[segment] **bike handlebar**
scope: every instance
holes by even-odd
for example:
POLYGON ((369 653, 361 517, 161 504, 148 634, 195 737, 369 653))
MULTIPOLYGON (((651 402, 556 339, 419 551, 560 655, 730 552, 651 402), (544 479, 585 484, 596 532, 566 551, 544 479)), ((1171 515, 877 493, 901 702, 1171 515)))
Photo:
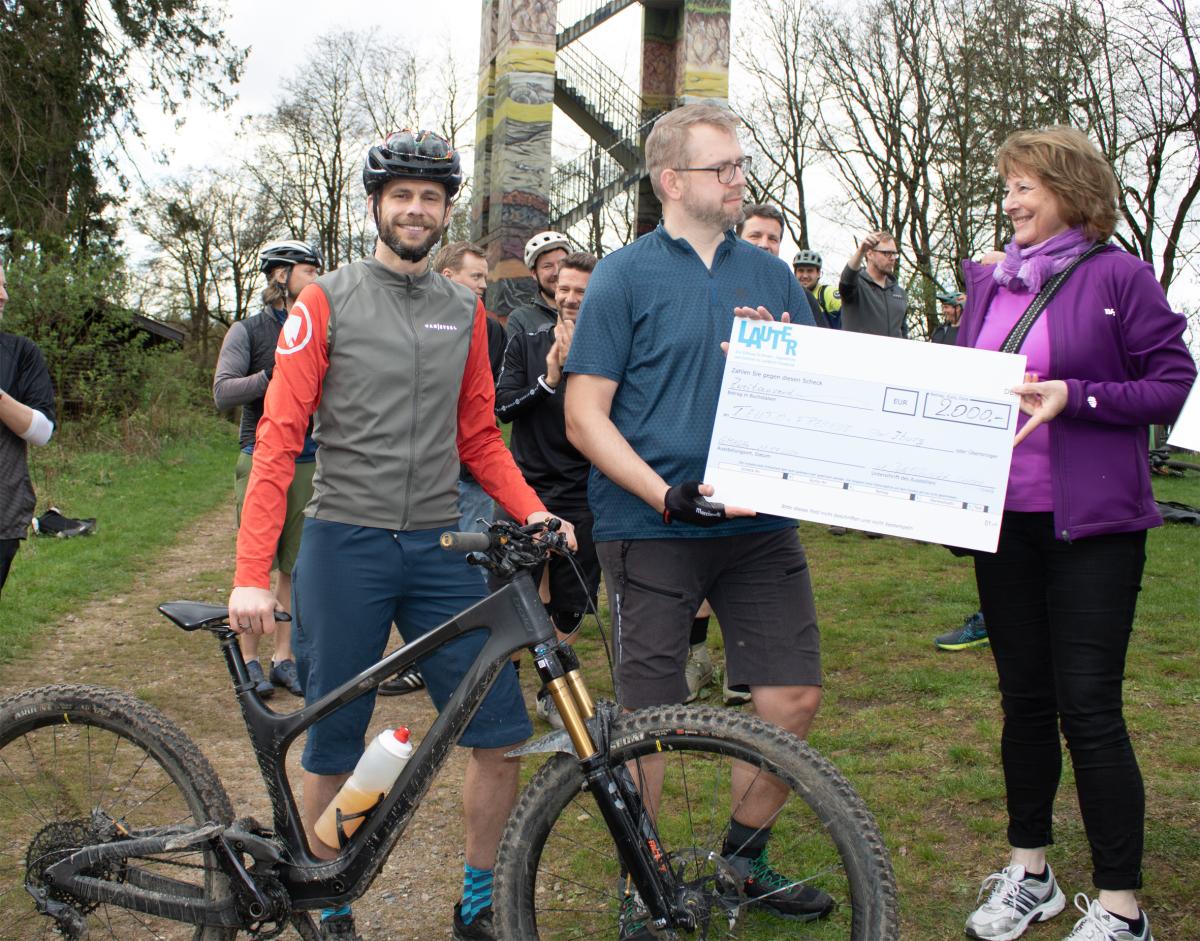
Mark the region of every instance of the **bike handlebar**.
POLYGON ((469 564, 483 566, 502 579, 510 579, 520 572, 534 568, 546 560, 552 552, 566 552, 566 538, 560 531, 561 523, 557 518, 518 527, 515 522, 503 520, 489 524, 485 532, 445 532, 439 537, 442 549, 466 553, 469 564))
POLYGON ((487 533, 469 532, 443 532, 440 538, 440 545, 445 550, 465 553, 472 552, 485 552, 492 548, 492 539, 487 533))

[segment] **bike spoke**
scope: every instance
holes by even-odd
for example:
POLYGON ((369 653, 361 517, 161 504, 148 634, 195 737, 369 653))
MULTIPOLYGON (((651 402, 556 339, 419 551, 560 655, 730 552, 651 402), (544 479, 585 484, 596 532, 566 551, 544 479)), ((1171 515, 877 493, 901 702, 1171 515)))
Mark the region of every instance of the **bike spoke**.
MULTIPOLYGON (((7 701, 7 724, 20 723, 20 731, 0 747, 0 940, 59 937, 56 920, 37 911, 37 900, 24 886, 45 887, 45 867, 90 844, 151 836, 168 830, 194 827, 198 815, 221 820, 230 814, 227 803, 210 806, 207 796, 221 791, 208 766, 190 759, 196 753, 166 719, 141 702, 111 691, 49 686, 7 701)), ((92 864, 83 874, 109 883, 121 892, 161 892, 164 898, 200 900, 216 898, 215 891, 227 891, 223 875, 203 847, 183 847, 176 851, 126 860, 105 858, 92 864)), ((89 938, 190 941, 200 933, 197 926, 125 907, 114 901, 97 902, 72 896, 69 890, 54 889, 51 897, 73 907, 86 923, 89 938)), ((207 929, 204 937, 233 937, 233 930, 207 929)))
MULTIPOLYGON (((683 710, 667 707, 626 716, 611 738, 621 746, 612 756, 612 767, 626 770, 643 789, 661 779, 658 793, 647 792, 640 813, 654 822, 653 860, 667 866, 659 887, 681 921, 693 926, 676 928, 681 939, 724 941, 771 941, 782 937, 828 941, 893 941, 897 934, 894 882, 877 829, 847 783, 815 753, 755 720, 711 709, 683 710), (769 830, 765 853, 751 860, 721 856, 734 818, 757 825, 748 842, 769 830), (785 921, 781 917, 811 912, 823 916, 815 922, 785 921)), ((632 885, 622 892, 616 848, 603 815, 579 812, 580 772, 563 760, 544 769, 531 783, 502 847, 506 900, 502 908, 516 916, 506 927, 517 936, 545 941, 578 941, 591 937, 611 939, 638 930, 647 914, 632 885), (528 859, 538 859, 536 871, 529 879, 528 859)))
MULTIPOLYGON (((126 792, 137 776, 139 775, 146 764, 150 759, 149 753, 143 753, 142 757, 138 765, 125 781, 117 795, 112 800, 109 806, 115 809, 121 807, 121 802, 126 792)), ((171 783, 168 781, 167 786, 171 783)))

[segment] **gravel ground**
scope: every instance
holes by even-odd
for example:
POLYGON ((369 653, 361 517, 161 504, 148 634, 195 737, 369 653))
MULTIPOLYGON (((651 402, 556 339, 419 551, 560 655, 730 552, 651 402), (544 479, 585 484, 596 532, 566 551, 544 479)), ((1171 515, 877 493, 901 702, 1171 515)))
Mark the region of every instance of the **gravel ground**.
MULTIPOLYGON (((128 690, 158 706, 194 740, 217 770, 238 814, 252 814, 265 822, 270 821, 269 803, 250 750, 222 656, 211 635, 180 632, 156 611, 158 603, 180 599, 224 602, 231 576, 234 545, 231 509, 223 506, 183 531, 175 546, 135 575, 131 588, 119 596, 91 602, 44 633, 32 652, 0 667, 0 697, 29 687, 58 682, 82 682, 128 690)), ((441 773, 378 880, 354 907, 359 931, 367 941, 441 941, 450 937, 451 909, 461 887, 462 832, 458 786, 465 764, 465 753, 458 749, 441 773)), ((435 716, 424 694, 380 699, 371 730, 407 724, 419 739, 435 716)), ((291 708, 300 702, 281 689, 270 703, 277 709, 291 708)), ((292 759, 293 781, 298 766, 292 759)), ((297 937, 290 929, 283 937, 297 937)))

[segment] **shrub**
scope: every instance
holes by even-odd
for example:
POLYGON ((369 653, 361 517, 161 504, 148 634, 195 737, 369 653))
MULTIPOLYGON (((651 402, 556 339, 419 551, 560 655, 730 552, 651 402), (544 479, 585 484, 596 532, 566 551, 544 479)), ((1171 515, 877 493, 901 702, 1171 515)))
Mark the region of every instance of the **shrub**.
POLYGON ((28 337, 39 345, 46 359, 56 393, 59 424, 74 424, 101 438, 128 437, 131 423, 155 434, 176 432, 185 415, 207 399, 207 379, 179 348, 149 347, 149 335, 135 327, 131 312, 119 305, 127 287, 124 259, 104 252, 91 255, 59 246, 36 245, 13 240, 19 248, 5 264, 10 296, 4 315, 4 329, 28 337))

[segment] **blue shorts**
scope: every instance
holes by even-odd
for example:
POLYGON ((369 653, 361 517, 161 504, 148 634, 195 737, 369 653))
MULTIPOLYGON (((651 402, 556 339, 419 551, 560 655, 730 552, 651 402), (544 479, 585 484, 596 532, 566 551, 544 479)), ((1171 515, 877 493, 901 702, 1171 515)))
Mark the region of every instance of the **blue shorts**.
MULTIPOLYGON (((306 702, 311 704, 380 660, 394 622, 406 642, 416 639, 486 596, 486 586, 462 555, 441 550, 438 541, 443 528, 402 532, 306 518, 299 557, 293 573, 293 644, 306 702)), ((375 691, 370 691, 309 728, 301 765, 310 773, 332 775, 351 771, 364 750, 364 739, 374 707, 375 691)), ((514 668, 506 664, 458 743, 462 746, 488 748, 511 746, 528 738, 533 732, 514 668)), ((485 642, 486 632, 477 630, 442 647, 418 662, 434 705, 441 710, 485 642)))

